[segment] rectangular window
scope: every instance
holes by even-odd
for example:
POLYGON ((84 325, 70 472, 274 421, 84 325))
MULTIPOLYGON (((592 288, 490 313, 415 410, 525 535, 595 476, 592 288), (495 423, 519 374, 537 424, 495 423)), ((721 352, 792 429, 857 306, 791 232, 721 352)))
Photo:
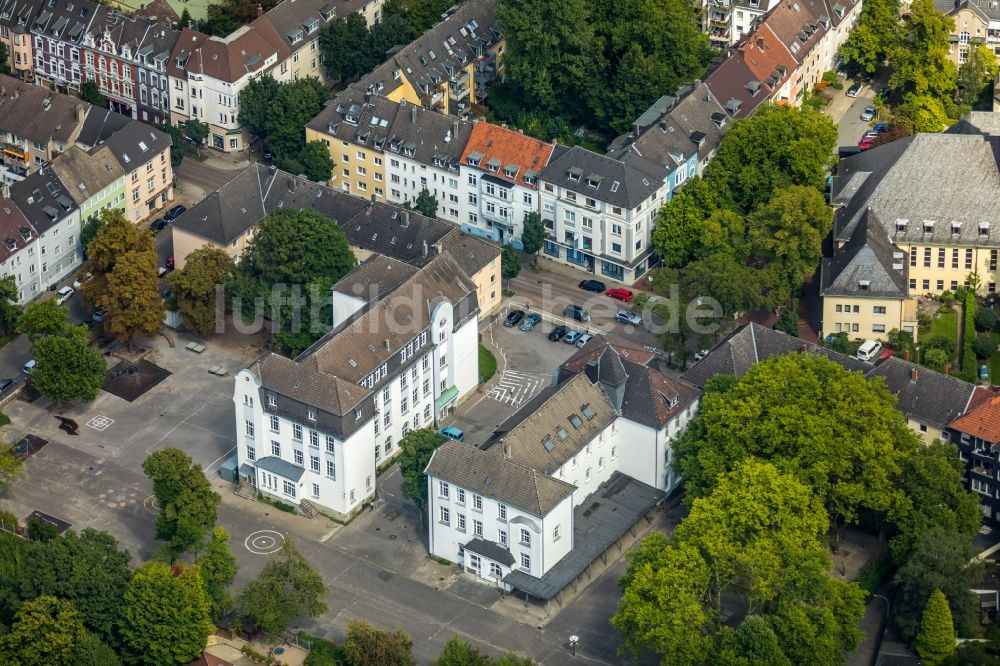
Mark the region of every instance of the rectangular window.
POLYGON ((463 532, 467 531, 466 530, 466 518, 464 514, 460 513, 456 515, 457 525, 457 529, 463 532))
POLYGON ((312 497, 315 499, 319 499, 320 495, 320 488, 319 484, 313 483, 312 486, 312 497))
POLYGON ((299 424, 293 424, 293 439, 297 441, 302 441, 302 426, 299 424))
POLYGON ((319 439, 319 435, 317 431, 311 429, 310 434, 310 441, 309 445, 313 448, 318 448, 319 439))
POLYGON ((295 487, 292 482, 287 481, 283 481, 283 491, 285 495, 294 498, 296 493, 295 492, 295 487))
POLYGON ((910 267, 917 267, 917 247, 911 247, 910 254, 910 267))
POLYGON ((925 248, 924 251, 923 265, 926 269, 931 267, 932 248, 925 248))
POLYGON ((508 545, 508 535, 506 530, 498 529, 498 543, 506 548, 508 545))
POLYGON ((440 497, 448 499, 450 495, 450 488, 448 483, 443 481, 439 481, 439 493, 440 497))
POLYGON ((439 521, 443 524, 450 525, 450 510, 444 507, 440 507, 439 512, 439 521))
POLYGON ((965 269, 972 269, 973 265, 973 249, 967 249, 965 253, 965 269))
POLYGON ((520 557, 521 563, 521 568, 526 570, 530 570, 531 562, 530 555, 525 553, 521 553, 520 557))
POLYGON ((884 306, 874 306, 873 309, 874 314, 878 315, 882 315, 886 314, 886 307, 884 306))
POLYGON ((994 249, 990 251, 989 270, 997 270, 998 258, 998 250, 994 249))
POLYGON ((483 536, 483 524, 481 521, 473 519, 473 531, 474 535, 481 537, 483 536))
POLYGON ((275 433, 279 433, 279 418, 275 415, 270 415, 270 430, 275 433))
POLYGON ((946 259, 946 252, 945 248, 939 248, 938 253, 938 268, 945 269, 946 259))
POLYGON ((502 520, 507 520, 507 506, 501 502, 498 506, 498 518, 502 520))
POLYGON ((335 462, 327 460, 326 463, 326 475, 332 479, 336 479, 336 471, 335 462))
POLYGON ((247 437, 252 438, 254 437, 254 425, 252 421, 246 419, 245 423, 246 433, 247 437))
POLYGON ((276 441, 272 440, 271 445, 272 455, 276 457, 281 457, 281 452, 280 443, 276 441))
POLYGON ((247 453, 247 457, 249 461, 254 461, 256 458, 255 451, 255 447, 249 445, 246 447, 247 453))
POLYGON ((295 464, 302 466, 304 465, 304 459, 303 452, 298 449, 293 449, 293 456, 295 464))
POLYGON ((530 546, 531 542, 531 536, 529 530, 525 528, 520 528, 520 545, 530 546))
POLYGON ((959 251, 957 248, 952 250, 951 264, 951 268, 955 269, 959 269, 959 251))
POLYGON ((465 504, 465 490, 460 488, 459 488, 457 492, 457 502, 461 504, 465 504))
POLYGON ((483 503, 482 500, 482 496, 477 494, 473 494, 473 500, 472 504, 474 509, 481 512, 483 503))
POLYGON ((311 455, 310 458, 310 468, 312 472, 319 473, 320 471, 320 460, 319 456, 311 455))
POLYGON ((335 438, 330 435, 326 435, 326 452, 333 454, 335 451, 335 438))

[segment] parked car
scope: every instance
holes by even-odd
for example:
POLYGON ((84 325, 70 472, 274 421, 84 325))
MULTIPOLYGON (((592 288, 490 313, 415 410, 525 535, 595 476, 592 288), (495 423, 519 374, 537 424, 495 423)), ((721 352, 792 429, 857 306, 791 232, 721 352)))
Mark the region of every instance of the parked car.
POLYGON ((847 91, 845 96, 852 97, 857 97, 861 91, 863 85, 860 83, 854 83, 847 91))
POLYGON ((703 359, 708 355, 709 351, 708 349, 701 349, 694 354, 693 359, 697 362, 703 359))
POLYGON ((873 120, 875 114, 875 110, 874 106, 866 106, 862 112, 860 116, 861 120, 867 122, 873 120))
POLYGON ((890 91, 891 90, 887 87, 882 87, 879 92, 879 97, 883 99, 883 100, 888 99, 890 91))
POLYGON ((551 341, 558 341, 562 339, 567 333, 569 329, 565 326, 559 325, 553 328, 549 334, 548 339, 551 341))
POLYGON ((537 324, 541 322, 541 315, 536 313, 531 313, 523 318, 519 328, 523 331, 531 331, 537 324))
POLYGON ((163 219, 169 223, 181 215, 187 210, 185 206, 181 205, 177 205, 168 210, 163 219))
POLYGON ((568 344, 574 344, 578 341, 582 334, 577 331, 571 330, 566 333, 563 339, 564 342, 568 344))
POLYGON ((564 316, 583 322, 589 322, 590 320, 589 312, 581 306, 575 305, 568 305, 564 310, 564 316))
POLYGON ((0 380, 0 396, 10 391, 16 384, 18 380, 11 378, 0 380))
POLYGON ((72 297, 75 292, 73 288, 69 286, 65 286, 58 290, 56 299, 58 306, 63 304, 72 297))
POLYGON ((859 348, 855 356, 860 360, 870 362, 877 357, 882 348, 881 342, 874 340, 866 340, 859 348))
POLYGON ((641 316, 635 313, 620 309, 616 314, 616 320, 619 322, 637 327, 641 326, 643 322, 641 316))
POLYGON ((875 125, 874 130, 879 133, 883 133, 889 129, 889 123, 881 122, 875 125))
POLYGON ((604 283, 593 279, 587 279, 589 280, 584 280, 579 283, 579 288, 589 291, 601 293, 606 290, 604 283))
POLYGON ((461 442, 464 442, 464 432, 458 428, 453 426, 449 426, 439 430, 438 433, 445 438, 461 442))
POLYGON ((99 323, 104 321, 107 317, 107 311, 102 309, 97 309, 99 310, 95 310, 92 316, 92 320, 99 323))
POLYGON ((594 337, 590 334, 581 334, 575 343, 578 348, 582 348, 594 337))
POLYGON ((168 226, 169 222, 162 218, 158 218, 151 223, 150 228, 155 234, 164 229, 168 226))
POLYGON ((633 293, 631 290, 622 288, 614 288, 607 291, 607 295, 612 298, 626 302, 630 302, 633 298, 633 293))
POLYGON ((504 326, 511 327, 516 326, 523 318, 525 314, 523 310, 514 310, 509 313, 504 322, 504 326))
POLYGON ((35 359, 31 359, 24 365, 22 370, 25 375, 32 375, 33 371, 36 366, 37 362, 35 359))

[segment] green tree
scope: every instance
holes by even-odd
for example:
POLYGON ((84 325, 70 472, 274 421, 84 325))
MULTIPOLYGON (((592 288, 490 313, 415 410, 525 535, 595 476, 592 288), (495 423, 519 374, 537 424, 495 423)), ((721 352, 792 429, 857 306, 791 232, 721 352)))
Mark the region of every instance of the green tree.
POLYGON ((429 191, 426 187, 421 190, 416 199, 413 206, 414 209, 427 217, 436 218, 438 206, 438 201, 429 191))
POLYGON ((284 83, 280 83, 275 96, 265 115, 264 133, 261 137, 266 145, 271 148, 278 158, 298 156, 305 146, 305 137, 303 129, 319 112, 329 97, 326 87, 315 77, 307 77, 284 83))
POLYGON ((966 62, 959 67, 957 85, 961 102, 970 107, 974 107, 980 110, 992 110, 993 88, 999 69, 994 51, 983 43, 969 45, 969 53, 966 62))
POLYGON ((717 636, 715 651, 712 656, 711 663, 720 666, 792 666, 792 663, 784 653, 776 635, 765 617, 752 614, 734 629, 724 628, 717 636))
POLYGON ((862 73, 871 74, 891 56, 895 54, 901 37, 901 27, 899 19, 899 0, 873 0, 864 4, 857 24, 851 31, 848 38, 840 48, 839 57, 853 69, 862 73))
POLYGON ((931 666, 946 663, 955 651, 956 637, 951 615, 947 600, 941 590, 935 589, 931 595, 922 615, 920 629, 916 641, 916 650, 926 665, 931 666))
POLYGON ((9 75, 11 72, 10 67, 9 52, 6 44, 0 42, 0 74, 9 75))
POLYGON ((902 39, 891 58, 893 70, 889 86, 905 95, 928 96, 938 99, 949 98, 955 90, 957 81, 957 70, 950 58, 950 35, 954 28, 954 20, 938 11, 931 0, 912 0, 909 21, 904 23, 902 39))
POLYGON ((83 101, 104 109, 109 108, 109 101, 107 97, 103 95, 95 82, 89 80, 82 83, 80 89, 80 97, 83 101))
POLYGON ((544 244, 545 232, 544 224, 539 213, 532 211, 525 216, 521 238, 524 252, 531 254, 537 254, 542 248, 544 244))
POLYGON ((821 355, 791 354, 774 357, 752 366, 745 376, 736 381, 712 385, 704 394, 698 418, 677 443, 678 463, 690 498, 706 495, 715 485, 718 477, 747 457, 763 458, 811 487, 826 508, 835 527, 842 521, 854 521, 862 508, 894 515, 905 506, 905 497, 895 481, 905 460, 919 447, 915 436, 909 429, 904 418, 895 408, 895 398, 881 383, 871 382, 821 355))
MULTIPOLYGON (((646 53, 641 44, 633 42, 624 53, 612 78, 613 84, 604 90, 602 102, 598 104, 597 113, 602 122, 618 133, 628 132, 636 119, 659 97, 661 91, 675 89, 676 84, 665 62, 654 53, 646 53)), ((621 6, 627 6, 636 4, 626 2, 621 6)))
POLYGON ((147 562, 135 573, 124 594, 120 628, 124 655, 129 663, 153 666, 165 666, 169 664, 187 664, 201 655, 214 628, 210 616, 210 603, 204 583, 195 568, 178 564, 170 565, 160 562, 147 562))
POLYGON ((401 488, 403 495, 415 503, 422 512, 426 506, 428 500, 427 479, 424 471, 434 451, 445 441, 444 437, 432 429, 424 428, 410 431, 400 441, 400 453, 398 458, 402 480, 401 488))
POLYGON ((924 533, 936 526, 962 535, 971 540, 981 526, 982 515, 977 497, 966 489, 964 483, 965 470, 954 444, 935 442, 927 446, 919 447, 904 461, 899 483, 908 501, 905 510, 900 512, 895 522, 897 533, 891 543, 892 556, 897 564, 902 565, 910 558, 916 543, 924 533))
POLYGON ((217 520, 217 508, 222 499, 212 489, 200 466, 193 462, 187 454, 176 448, 167 448, 154 451, 143 463, 143 471, 153 484, 153 491, 160 508, 156 521, 156 537, 167 542, 165 549, 172 560, 182 553, 198 547, 217 520))
POLYGON ((300 153, 299 158, 303 168, 303 172, 311 181, 327 183, 332 176, 333 162, 329 150, 322 141, 309 141, 300 153))
POLYGON ((216 331, 218 311, 224 308, 224 303, 217 302, 217 287, 223 285, 234 264, 224 251, 216 247, 206 245, 188 254, 183 268, 173 272, 168 276, 167 281, 183 316, 185 327, 199 335, 204 336, 216 331))
POLYGON ((828 116, 809 108, 796 108, 788 106, 765 105, 752 116, 737 122, 723 139, 715 157, 705 170, 704 178, 715 193, 717 201, 740 213, 749 213, 758 203, 770 200, 775 192, 793 185, 809 186, 822 193, 828 168, 833 160, 833 149, 837 139, 837 130, 828 116))
POLYGON ((92 275, 91 279, 85 281, 80 290, 80 294, 88 308, 96 310, 107 288, 108 277, 112 272, 118 259, 129 251, 154 247, 152 235, 148 230, 141 231, 125 217, 124 213, 118 209, 106 209, 100 213, 99 222, 93 237, 86 246, 86 254, 90 262, 89 268, 92 275))
POLYGON ((132 577, 132 570, 128 567, 131 557, 127 551, 119 550, 117 540, 110 534, 87 528, 78 535, 72 530, 46 542, 36 542, 32 544, 29 557, 25 558, 17 576, 17 589, 21 598, 26 600, 49 595, 70 601, 78 611, 85 626, 105 642, 113 643, 115 639, 115 624, 121 612, 123 595, 132 577))
POLYGON ((688 180, 679 192, 659 210, 655 227, 652 232, 652 241, 665 266, 677 268, 684 266, 694 257, 698 248, 701 244, 701 235, 705 221, 715 209, 714 198, 711 186, 699 177, 688 180))
POLYGON ((972 342, 972 349, 977 359, 985 360, 991 357, 997 350, 997 344, 989 334, 979 334, 972 342))
POLYGON ((30 379, 37 390, 57 403, 66 403, 74 400, 91 401, 96 397, 105 377, 107 369, 102 352, 90 343, 88 330, 83 326, 68 326, 62 334, 45 335, 33 341, 33 355, 36 363, 30 379))
POLYGON ((293 619, 319 616, 328 609, 323 599, 327 591, 321 575, 316 573, 287 537, 278 555, 268 561, 260 575, 240 592, 236 603, 240 616, 253 618, 259 627, 266 632, 277 635, 284 631, 293 619))
POLYGON ((788 302, 796 288, 815 272, 822 256, 822 242, 832 229, 832 213, 821 193, 814 188, 794 185, 776 191, 770 201, 758 207, 748 218, 749 233, 754 263, 761 266, 763 283, 766 290, 766 302, 773 306, 788 302))
POLYGON ((198 153, 200 156, 200 148, 208 137, 210 132, 209 125, 193 118, 184 122, 184 132, 187 138, 191 140, 195 145, 198 153))
POLYGON ((894 611, 895 620, 906 640, 912 641, 919 632, 922 613, 932 593, 936 590, 941 590, 947 598, 953 620, 961 633, 965 630, 972 630, 978 622, 979 603, 978 596, 970 590, 981 580, 982 564, 970 563, 973 553, 970 537, 943 527, 933 526, 922 533, 915 542, 909 559, 898 570, 895 578, 898 590, 894 611))
MULTIPOLYGON (((159 290, 159 282, 156 253, 150 242, 143 248, 130 250, 118 257, 112 270, 106 277, 105 289, 97 301, 98 306, 109 314, 105 329, 118 339, 130 344, 136 336, 149 337, 155 334, 163 322, 165 305, 159 290)), ((150 236, 143 234, 144 240, 150 236)))
POLYGON ((252 80, 240 93, 240 109, 238 119, 241 124, 245 125, 249 132, 258 137, 264 137, 266 131, 268 116, 278 92, 280 84, 268 75, 252 80))
POLYGON ((320 35, 320 48, 328 77, 334 81, 353 78, 369 71, 383 59, 374 55, 368 28, 364 19, 360 14, 352 13, 329 24, 320 35))
POLYGON ((22 311, 18 304, 19 300, 19 292, 13 274, 0 279, 0 335, 12 335, 16 331, 20 317, 22 311))
POLYGON ((508 244, 504 246, 501 257, 501 274, 504 279, 513 279, 521 272, 521 253, 512 245, 508 244))
POLYGON ((897 122, 903 124, 909 133, 941 133, 952 121, 941 99, 925 94, 912 94, 906 97, 905 102, 895 109, 897 122))
POLYGON ((180 17, 179 22, 179 26, 181 29, 186 28, 192 26, 193 20, 187 8, 184 8, 180 17))
POLYGON ((22 469, 23 459, 15 453, 13 446, 0 444, 0 494, 6 493, 12 483, 20 473, 22 469))
POLYGON ((87 632, 83 638, 75 645, 72 662, 73 666, 120 666, 121 662, 114 650, 94 634, 87 632))
POLYGON ((71 326, 69 322, 69 309, 57 303, 55 297, 29 303, 22 311, 17 322, 17 332, 26 335, 32 342, 44 336, 65 334, 71 326))
POLYGON ((799 324, 799 316, 796 308, 794 306, 783 309, 773 328, 791 335, 798 337, 800 333, 799 324))
POLYGON ((213 618, 220 618, 231 606, 231 600, 227 589, 237 572, 238 567, 236 559, 229 547, 230 534, 221 526, 215 528, 209 541, 196 561, 198 572, 205 584, 205 588, 211 603, 211 614, 213 618))
POLYGON ((977 331, 989 332, 996 328, 998 323, 998 318, 996 314, 993 310, 986 307, 982 307, 977 310, 974 316, 975 327, 977 331))
POLYGON ((923 354, 921 359, 923 364, 927 367, 938 372, 942 372, 945 366, 952 362, 952 358, 945 350, 938 348, 928 348, 923 354))
POLYGON ((18 611, 10 630, 0 638, 0 662, 10 666, 46 666, 75 664, 73 658, 76 645, 85 639, 87 633, 79 614, 71 602, 46 595, 24 602, 18 611))
POLYGON ((343 647, 344 658, 348 666, 413 666, 416 662, 411 652, 413 639, 400 628, 392 632, 383 630, 364 620, 352 620, 348 625, 343 647))
POLYGON ((455 635, 447 642, 443 651, 434 662, 432 666, 493 666, 494 660, 488 655, 483 654, 479 649, 455 635))
POLYGON ((629 563, 627 571, 621 580, 622 596, 611 623, 624 639, 623 649, 636 655, 648 649, 661 656, 661 663, 679 666, 701 665, 709 653, 712 639, 706 634, 714 621, 706 604, 712 580, 712 570, 696 546, 682 542, 671 544, 666 536, 655 532, 641 542, 639 547, 628 553, 629 563))
POLYGON ((856 585, 828 577, 803 581, 790 581, 793 593, 784 595, 773 615, 769 619, 784 654, 795 664, 807 664, 819 666, 838 666, 844 663, 846 653, 856 647, 864 636, 857 626, 864 613, 864 592, 856 585))

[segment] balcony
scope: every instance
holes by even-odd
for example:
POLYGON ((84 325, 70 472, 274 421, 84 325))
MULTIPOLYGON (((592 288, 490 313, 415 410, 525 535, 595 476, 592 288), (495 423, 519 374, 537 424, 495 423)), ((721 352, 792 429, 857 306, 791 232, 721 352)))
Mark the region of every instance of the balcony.
POLYGON ((27 148, 15 144, 5 143, 3 145, 3 154, 5 162, 10 159, 27 164, 30 162, 30 155, 27 148))
POLYGON ((971 466, 971 472, 977 475, 992 479, 994 478, 994 472, 992 469, 981 466, 971 466))

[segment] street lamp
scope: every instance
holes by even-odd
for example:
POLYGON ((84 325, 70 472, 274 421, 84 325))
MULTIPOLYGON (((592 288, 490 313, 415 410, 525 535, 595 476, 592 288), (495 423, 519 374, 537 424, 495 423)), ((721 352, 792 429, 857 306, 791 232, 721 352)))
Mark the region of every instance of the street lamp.
POLYGON ((576 635, 571 635, 569 638, 572 655, 575 659, 576 649, 580 638, 576 635))

